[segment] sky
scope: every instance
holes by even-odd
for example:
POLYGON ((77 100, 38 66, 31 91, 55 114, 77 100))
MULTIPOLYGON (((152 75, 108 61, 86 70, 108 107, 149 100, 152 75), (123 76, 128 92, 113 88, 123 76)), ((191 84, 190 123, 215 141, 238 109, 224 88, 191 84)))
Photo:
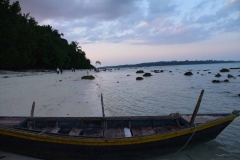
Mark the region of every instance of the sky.
MULTIPOLYGON (((179 61, 190 60, 240 60, 240 0, 138 0, 45 0, 19 0, 22 12, 26 14, 30 12, 30 16, 35 18, 39 25, 50 25, 55 29, 64 34, 63 38, 67 39, 70 44, 73 41, 77 41, 94 66, 96 61, 100 61, 102 66, 133 64, 148 62, 169 61, 175 60, 179 61)), ((10 0, 11 3, 16 0, 10 0)))

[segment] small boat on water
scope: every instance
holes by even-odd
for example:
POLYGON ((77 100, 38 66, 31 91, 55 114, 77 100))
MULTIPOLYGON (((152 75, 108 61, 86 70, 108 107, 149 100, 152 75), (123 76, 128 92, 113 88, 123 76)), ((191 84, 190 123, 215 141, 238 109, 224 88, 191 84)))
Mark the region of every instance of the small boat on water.
POLYGON ((159 149, 164 152, 173 151, 175 152, 188 144, 194 144, 209 141, 215 138, 238 116, 240 111, 235 110, 231 113, 197 114, 196 106, 194 114, 172 114, 165 116, 135 116, 113 117, 0 117, 0 149, 2 149, 45 159, 112 159, 111 155, 113 156, 122 155, 129 158, 130 155, 135 157, 139 153, 149 150, 159 149))

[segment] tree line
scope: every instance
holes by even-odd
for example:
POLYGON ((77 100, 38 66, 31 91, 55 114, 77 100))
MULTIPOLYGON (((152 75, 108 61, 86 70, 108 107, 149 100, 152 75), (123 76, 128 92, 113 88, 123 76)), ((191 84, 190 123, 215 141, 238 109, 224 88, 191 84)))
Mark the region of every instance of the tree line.
POLYGON ((184 61, 168 61, 152 62, 146 63, 134 64, 130 64, 114 66, 99 67, 102 68, 121 68, 138 67, 146 67, 157 66, 161 66, 178 65, 185 65, 202 64, 208 64, 225 63, 239 63, 239 61, 231 61, 215 60, 211 60, 191 61, 188 60, 184 61))
POLYGON ((95 68, 91 64, 90 60, 86 58, 86 54, 85 53, 80 46, 78 42, 74 41, 69 44, 67 40, 63 38, 63 33, 59 33, 58 30, 54 29, 49 25, 39 26, 34 17, 29 16, 29 14, 22 14, 20 5, 18 1, 14 2, 10 4, 9 0, 0 0, 0 69, 22 70, 23 69, 52 69, 57 67, 66 69, 73 68, 86 69, 95 68))

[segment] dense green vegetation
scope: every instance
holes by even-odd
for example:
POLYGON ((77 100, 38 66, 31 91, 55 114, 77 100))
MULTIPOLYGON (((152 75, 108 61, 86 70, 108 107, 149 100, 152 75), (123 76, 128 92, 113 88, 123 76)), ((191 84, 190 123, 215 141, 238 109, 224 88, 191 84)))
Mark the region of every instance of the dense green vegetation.
POLYGON ((95 68, 90 64, 90 60, 86 58, 85 52, 81 48, 78 43, 74 41, 69 44, 67 40, 63 38, 63 34, 52 28, 52 26, 48 25, 41 26, 36 22, 34 18, 29 16, 29 14, 22 14, 20 5, 18 1, 10 4, 9 0, 0 0, 0 69, 54 69, 57 67, 66 69, 74 67, 75 68, 87 69, 88 68, 95 68))

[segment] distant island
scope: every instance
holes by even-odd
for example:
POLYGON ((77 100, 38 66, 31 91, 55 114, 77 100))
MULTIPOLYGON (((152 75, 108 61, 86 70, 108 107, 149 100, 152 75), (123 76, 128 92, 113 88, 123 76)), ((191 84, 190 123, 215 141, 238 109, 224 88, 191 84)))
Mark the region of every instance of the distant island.
POLYGON ((178 65, 185 65, 202 64, 207 64, 224 63, 235 63, 240 62, 240 61, 236 61, 228 60, 230 61, 216 60, 199 60, 191 61, 187 60, 185 61, 167 61, 151 62, 146 63, 132 64, 120 65, 116 66, 112 66, 98 67, 101 68, 124 68, 141 67, 146 67, 157 66, 161 66, 178 65))

